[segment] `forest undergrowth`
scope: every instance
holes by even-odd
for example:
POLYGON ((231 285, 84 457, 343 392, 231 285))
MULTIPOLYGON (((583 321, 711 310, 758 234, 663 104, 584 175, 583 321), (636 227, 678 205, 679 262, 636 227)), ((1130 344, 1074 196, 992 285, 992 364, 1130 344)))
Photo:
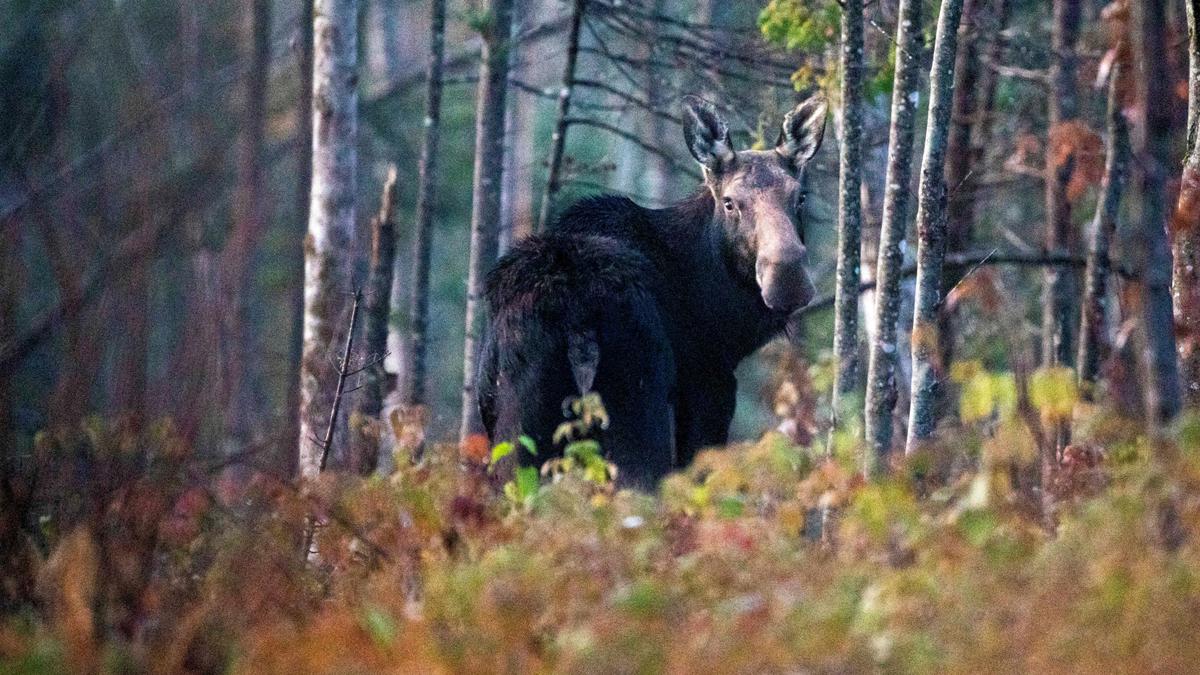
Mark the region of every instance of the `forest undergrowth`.
POLYGON ((364 479, 333 472, 297 486, 238 465, 205 465, 192 458, 166 423, 139 434, 94 420, 78 432, 41 437, 38 465, 64 468, 24 486, 5 485, 0 673, 119 672, 349 673, 558 672, 1183 672, 1200 660, 1200 642, 1185 638, 1200 629, 1200 419, 1183 420, 1154 442, 1111 412, 1076 407, 1076 439, 1058 464, 1047 501, 1030 482, 1036 450, 1029 427, 999 401, 992 416, 949 433, 956 443, 897 465, 882 483, 861 480, 853 431, 836 441, 828 458, 823 440, 806 449, 773 432, 752 443, 706 452, 688 470, 667 478, 656 495, 618 490, 586 441, 541 476, 519 473, 504 487, 487 465, 507 450, 478 445, 429 448, 418 463, 404 457, 393 476, 364 479), (316 514, 314 554, 300 552, 311 514, 316 514))

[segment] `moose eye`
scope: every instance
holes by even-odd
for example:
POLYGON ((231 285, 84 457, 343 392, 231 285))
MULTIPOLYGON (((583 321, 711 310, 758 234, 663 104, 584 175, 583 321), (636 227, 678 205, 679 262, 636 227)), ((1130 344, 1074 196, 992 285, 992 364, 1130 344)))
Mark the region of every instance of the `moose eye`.
POLYGON ((725 197, 723 200, 724 207, 727 212, 732 212, 734 209, 734 204, 731 198, 725 197))

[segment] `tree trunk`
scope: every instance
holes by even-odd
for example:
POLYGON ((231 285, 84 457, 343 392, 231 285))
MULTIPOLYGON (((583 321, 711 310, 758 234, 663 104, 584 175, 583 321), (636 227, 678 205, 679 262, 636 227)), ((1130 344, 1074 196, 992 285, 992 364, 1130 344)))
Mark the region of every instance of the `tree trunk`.
POLYGON ((486 273, 494 262, 497 254, 503 164, 504 126, 508 68, 507 50, 512 18, 512 0, 489 0, 489 20, 483 31, 483 48, 477 97, 474 173, 472 193, 471 237, 465 324, 464 367, 460 439, 482 431, 475 386, 478 353, 484 328, 482 299, 486 273))
MULTIPOLYGON (((959 29, 959 47, 954 68, 953 102, 946 157, 946 181, 949 191, 947 199, 947 251, 967 251, 972 241, 974 220, 973 159, 972 134, 978 115, 980 68, 977 39, 981 37, 979 22, 983 0, 964 0, 962 19, 959 29)), ((947 288, 953 284, 953 280, 948 280, 947 288)))
MULTIPOLYGON (((669 106, 669 93, 658 85, 665 72, 655 64, 653 44, 648 51, 650 61, 645 70, 645 80, 643 86, 647 102, 653 111, 640 115, 639 121, 643 129, 643 138, 654 139, 668 138, 669 131, 660 112, 669 106)), ((669 204, 668 186, 671 175, 671 166, 662 156, 655 154, 638 153, 644 162, 640 174, 640 185, 632 191, 643 193, 657 208, 669 204)), ((656 16, 664 13, 665 0, 654 0, 650 7, 656 16)), ((712 22, 711 10, 707 19, 712 22)))
POLYGON ((1134 60, 1138 65, 1133 146, 1143 194, 1141 220, 1136 243, 1132 248, 1142 276, 1142 306, 1145 336, 1142 360, 1147 393, 1148 419, 1152 432, 1157 433, 1155 422, 1164 422, 1174 417, 1180 409, 1179 372, 1172 318, 1172 299, 1170 293, 1172 261, 1166 234, 1166 169, 1170 154, 1171 110, 1171 80, 1163 46, 1166 42, 1165 2, 1132 2, 1131 6, 1134 60))
MULTIPOLYGON (((16 225, 17 217, 0 219, 0 291, 0 345, 10 345, 17 336, 17 314, 22 293, 26 290, 26 266, 23 259, 24 251, 22 231, 16 225)), ((6 369, 11 374, 0 381, 0 467, 10 476, 13 467, 10 463, 16 452, 17 431, 14 416, 14 398, 13 369, 6 369)))
MULTIPOLYGON (((153 253, 148 253, 145 257, 137 260, 122 276, 118 294, 120 300, 115 308, 113 320, 120 325, 121 339, 116 343, 114 371, 109 382, 112 394, 109 403, 110 410, 123 418, 133 432, 141 431, 147 414, 147 399, 150 328, 149 309, 149 268, 152 263, 153 253)), ((155 218, 153 213, 148 206, 142 210, 145 218, 155 218)))
MULTIPOLYGON (((533 230, 532 197, 532 176, 536 113, 542 97, 517 91, 507 104, 505 122, 505 144, 499 243, 499 254, 503 255, 513 243, 529 235, 533 230)), ((518 38, 527 28, 520 18, 541 16, 534 0, 514 0, 512 29, 510 34, 509 65, 511 80, 526 83, 536 74, 533 67, 536 62, 532 49, 518 38)))
MULTIPOLYGON (((964 0, 962 21, 959 28, 959 48, 956 58, 951 119, 946 158, 947 212, 947 251, 960 252, 970 248, 974 240, 976 151, 976 128, 982 114, 987 114, 991 111, 980 107, 980 103, 990 103, 990 93, 983 87, 996 85, 994 77, 982 78, 978 42, 986 33, 980 19, 986 14, 981 10, 985 0, 964 0)), ((938 319, 941 350, 940 358, 943 364, 952 363, 954 358, 955 332, 953 312, 945 310, 938 319)), ((952 289, 961 278, 951 271, 943 281, 944 289, 952 289)))
POLYGON ((958 29, 963 0, 943 0, 939 15, 930 76, 930 103, 918 200, 917 223, 918 244, 914 318, 912 332, 912 374, 910 416, 906 453, 911 454, 933 435, 936 423, 935 405, 936 395, 944 364, 936 363, 939 354, 937 328, 938 311, 942 300, 942 284, 946 234, 946 191, 944 163, 952 103, 952 94, 958 29))
POLYGON ((554 211, 556 198, 561 186, 561 168, 566 139, 572 94, 573 94, 581 25, 586 6, 586 0, 573 0, 571 19, 567 39, 566 56, 561 87, 559 92, 555 126, 551 139, 551 147, 547 165, 547 182, 539 214, 537 231, 542 232, 550 225, 550 218, 554 211))
POLYGON ((418 189, 413 237, 412 275, 410 286, 409 307, 410 335, 406 343, 410 353, 403 361, 407 369, 402 400, 407 407, 425 404, 427 340, 429 317, 429 297, 432 226, 437 179, 442 94, 445 27, 445 0, 431 0, 431 28, 427 83, 425 125, 418 174, 418 189))
POLYGON ((1189 408, 1200 409, 1200 25, 1200 0, 1186 0, 1189 34, 1189 68, 1188 153, 1183 170, 1180 191, 1172 222, 1173 280, 1174 309, 1183 388, 1185 400, 1189 408))
POLYGON ((250 64, 243 82, 243 109, 238 157, 238 186, 234 201, 234 224, 221 255, 222 300, 219 306, 213 308, 215 321, 221 330, 221 363, 225 366, 222 378, 225 407, 225 435, 234 439, 239 446, 248 442, 256 427, 263 423, 262 396, 255 393, 263 375, 257 365, 260 360, 257 336, 250 310, 253 294, 254 260, 267 225, 263 165, 267 94, 270 64, 270 0, 254 0, 245 6, 244 24, 250 64))
MULTIPOLYGON (((1080 0, 1054 0, 1051 57, 1049 73, 1051 94, 1048 99, 1048 133, 1045 158, 1045 201, 1046 215, 1045 248, 1050 253, 1074 253, 1077 248, 1078 233, 1072 228, 1071 207, 1066 194, 1074 164, 1073 158, 1059 158, 1057 163, 1049 137, 1063 124, 1077 117, 1078 111, 1076 88, 1076 61, 1075 46, 1080 24, 1080 0)), ((1042 363, 1048 366, 1071 363, 1074 330, 1073 321, 1079 314, 1077 303, 1078 274, 1072 270, 1048 268, 1044 279, 1042 330, 1042 363)), ((1066 440, 1060 433, 1060 445, 1066 440)))
POLYGON ((297 102, 297 171, 294 221, 297 231, 295 244, 289 251, 292 286, 292 321, 289 350, 285 425, 281 433, 280 450, 275 462, 283 478, 295 476, 298 466, 299 453, 291 444, 299 438, 303 447, 304 440, 300 434, 301 390, 301 366, 303 359, 305 248, 301 242, 305 241, 310 211, 313 146, 313 114, 314 0, 301 0, 301 11, 299 27, 299 55, 298 62, 299 94, 297 102))
POLYGON ((361 475, 368 475, 375 470, 379 459, 380 438, 375 423, 379 418, 387 383, 383 362, 386 352, 395 256, 395 191, 397 179, 397 168, 392 164, 383 187, 379 211, 371 221, 372 243, 369 274, 365 302, 364 332, 365 360, 361 390, 355 410, 355 425, 351 438, 350 469, 361 475))
POLYGON ((1128 163, 1128 130, 1121 108, 1119 82, 1123 81, 1120 66, 1116 66, 1110 74, 1107 109, 1107 137, 1106 160, 1101 192, 1092 227, 1085 278, 1085 289, 1080 322, 1080 338, 1076 366, 1082 394, 1086 400, 1091 400, 1101 364, 1108 354, 1107 323, 1108 279, 1111 269, 1109 252, 1117 224, 1122 190, 1128 163))
POLYGON ((903 257, 901 246, 906 234, 911 182, 915 116, 918 105, 918 96, 921 36, 921 0, 901 0, 896 31, 897 56, 891 108, 891 122, 882 220, 876 270, 877 298, 874 309, 876 329, 869 356, 865 427, 869 449, 864 460, 864 472, 875 476, 885 468, 885 459, 891 449, 893 432, 892 416, 897 397, 896 371, 897 365, 896 329, 900 304, 903 257))
POLYGON ((347 303, 350 262, 347 258, 355 228, 357 105, 357 0, 316 0, 314 16, 313 127, 314 131, 310 217, 306 241, 303 355, 301 367, 300 472, 311 477, 319 472, 321 449, 312 439, 322 430, 331 403, 329 393, 333 383, 333 373, 328 356, 339 330, 338 319, 347 303))
POLYGON ((836 268, 834 347, 837 365, 832 399, 835 427, 844 416, 842 396, 854 392, 858 383, 858 325, 861 242, 862 238, 861 178, 863 111, 863 27, 863 0, 845 0, 842 4, 840 68, 842 72, 841 92, 841 137, 838 206, 838 248, 836 268))

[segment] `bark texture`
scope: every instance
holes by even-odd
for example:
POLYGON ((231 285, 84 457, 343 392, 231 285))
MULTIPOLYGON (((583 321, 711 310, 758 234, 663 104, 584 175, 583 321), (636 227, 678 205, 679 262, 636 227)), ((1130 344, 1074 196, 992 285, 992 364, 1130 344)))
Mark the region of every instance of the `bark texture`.
POLYGON ((412 272, 409 301, 410 332, 407 342, 409 353, 403 361, 407 369, 402 400, 406 406, 423 405, 426 399, 427 339, 429 320, 429 294, 434 205, 437 181, 442 99, 445 31, 445 0, 432 0, 430 48, 428 56, 425 124, 418 174, 418 189, 413 239, 412 272))
POLYGON ((972 133, 978 118, 978 106, 981 96, 979 89, 981 73, 977 39, 981 37, 979 24, 983 0, 964 0, 962 19, 959 29, 959 47, 954 68, 953 102, 946 157, 946 183, 950 190, 947 205, 947 249, 951 251, 966 251, 971 243, 974 221, 974 189, 971 181, 975 157, 972 133))
POLYGON ((313 27, 314 0, 302 0, 299 28, 297 74, 300 82, 296 113, 297 117, 297 169, 295 201, 296 244, 290 252, 292 278, 296 280, 292 298, 292 321, 288 363, 291 370, 288 388, 286 418, 276 464, 282 476, 291 478, 297 471, 299 454, 292 445, 300 437, 301 367, 303 359, 304 303, 303 280, 305 273, 305 242, 310 212, 313 138, 313 114, 312 110, 314 43, 313 27))
POLYGON ((234 218, 233 229, 221 254, 222 302, 213 309, 221 333, 222 397, 230 403, 226 407, 225 434, 239 446, 249 441, 256 428, 260 431, 264 416, 261 403, 264 397, 255 393, 263 375, 257 366, 260 362, 257 334, 250 312, 256 255, 267 228, 267 193, 264 187, 264 169, 263 165, 267 96, 270 65, 270 0, 253 0, 245 5, 244 24, 250 64, 243 82, 243 108, 241 136, 238 152, 238 188, 234 200, 234 218))
POLYGON ((951 112, 957 35, 964 0, 943 0, 939 14, 930 79, 930 105, 926 133, 916 220, 918 240, 914 319, 912 333, 912 376, 910 414, 906 453, 912 453, 934 434, 936 422, 935 402, 944 364, 938 363, 939 350, 937 333, 938 313, 942 300, 942 283, 946 233, 946 191, 944 164, 951 112))
POLYGON ((891 107, 891 121, 881 229, 876 267, 877 298, 874 309, 876 329, 869 355, 865 427, 869 449, 864 462, 864 470, 869 475, 878 474, 885 466, 884 460, 891 449, 893 436, 893 413, 897 397, 897 350, 896 331, 901 298, 900 291, 903 261, 902 244, 906 233, 910 195, 915 116, 918 103, 922 3, 918 0, 901 0, 896 36, 897 49, 896 66, 891 107))
POLYGON ((1186 19, 1188 24, 1189 82, 1188 92, 1187 143, 1193 155, 1200 136, 1200 24, 1200 0, 1185 0, 1186 19))
POLYGON ((1189 408, 1200 409, 1200 28, 1197 24, 1200 19, 1200 0, 1186 0, 1189 37, 1189 70, 1188 151, 1183 170, 1179 196, 1172 222, 1173 274, 1173 298, 1184 399, 1189 408))
MULTIPOLYGON (((983 54, 996 61, 1002 44, 999 34, 1008 21, 1008 0, 965 0, 959 32, 959 47, 955 65, 954 98, 946 159, 947 211, 947 252, 968 251, 974 242, 977 186, 984 149, 990 141, 990 123, 997 79, 994 70, 984 67, 983 54)), ((953 363, 956 338, 954 313, 951 309, 941 313, 939 325, 942 363, 953 363)), ((953 270, 948 270, 942 287, 952 289, 962 278, 953 270)), ((943 396, 943 408, 952 396, 943 396)))
POLYGON ((1107 322, 1108 280, 1111 270, 1110 250, 1117 223, 1122 192, 1129 156, 1127 124, 1121 109, 1119 88, 1120 70, 1118 65, 1110 75, 1106 118, 1107 124, 1106 162, 1098 206, 1092 223, 1085 276, 1085 289, 1080 322, 1080 336, 1076 367, 1083 397, 1091 400, 1100 367, 1110 348, 1107 338, 1107 322))
POLYGON ((349 300, 349 253, 355 227, 357 104, 357 0, 316 0, 314 16, 313 129, 311 202, 309 225, 305 243, 304 338, 301 375, 300 470, 306 477, 316 475, 322 462, 322 450, 313 440, 329 412, 334 374, 328 356, 340 328, 338 319, 349 300))
POLYGON ((844 416, 842 396, 854 392, 858 382, 858 318, 862 231, 861 184, 863 113, 863 41, 864 21, 862 0, 846 0, 842 3, 840 68, 842 74, 841 91, 841 137, 838 206, 838 242, 835 303, 834 349, 837 363, 832 405, 836 421, 844 416))
MULTIPOLYGON (((1076 88, 1077 58, 1075 49, 1080 23, 1080 0, 1054 0, 1051 54, 1049 73, 1048 121, 1050 132, 1079 115, 1076 88)), ((1078 274, 1072 270, 1048 267, 1044 281, 1042 329, 1042 361, 1044 365, 1070 364, 1074 337, 1073 319, 1079 316, 1077 303, 1078 274)), ((1073 253, 1078 247, 1078 233, 1074 231, 1071 220, 1071 208, 1067 195, 1067 187, 1073 168, 1073 158, 1055 160, 1053 147, 1047 139, 1045 162, 1045 201, 1046 215, 1045 248, 1050 253, 1073 253)))
POLYGON ((573 0, 572 11, 567 37, 566 54, 562 81, 558 96, 555 126, 551 139, 550 153, 547 162, 547 180, 538 220, 537 232, 544 231, 549 226, 557 195, 561 186, 561 170, 572 97, 575 83, 575 75, 582 21, 586 8, 586 0, 573 0))
POLYGON ((1171 80, 1163 46, 1166 42, 1166 3, 1152 2, 1132 2, 1131 6, 1134 50, 1134 59, 1138 67, 1133 144, 1143 196, 1141 217, 1133 250, 1142 276, 1142 308, 1145 334, 1142 361, 1147 393, 1147 413, 1153 429, 1158 427, 1154 423, 1172 419, 1180 409, 1179 371, 1173 322, 1171 290, 1172 254, 1168 245, 1166 229, 1166 169, 1170 155, 1171 109, 1171 80))
POLYGON ((356 428, 352 438, 350 465, 352 470, 362 475, 368 475, 374 471, 378 463, 380 442, 375 423, 380 414, 387 384, 387 377, 383 362, 386 351, 395 255, 395 194, 397 178, 397 167, 391 165, 382 190, 379 211, 371 220, 372 242, 364 321, 365 360, 361 389, 355 409, 356 428))
POLYGON ((482 300, 485 276, 497 257, 502 183, 505 109, 507 92, 508 64, 507 51, 512 19, 512 0, 489 0, 489 19, 483 30, 483 47, 477 96, 474 172, 472 191, 471 237, 465 326, 464 365, 460 438, 465 439, 472 434, 483 432, 476 399, 475 381, 479 348, 484 327, 482 300))

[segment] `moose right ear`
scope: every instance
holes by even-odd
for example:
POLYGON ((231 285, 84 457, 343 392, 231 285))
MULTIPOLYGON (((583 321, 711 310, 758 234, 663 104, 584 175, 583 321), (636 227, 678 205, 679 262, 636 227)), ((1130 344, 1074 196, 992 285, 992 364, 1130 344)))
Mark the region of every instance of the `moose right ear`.
POLYGON ((803 102, 785 116, 778 145, 776 151, 797 166, 809 161, 815 154, 821 145, 825 129, 828 104, 824 97, 819 94, 803 102))
POLYGON ((719 174, 731 167, 735 160, 736 156, 731 143, 728 125, 712 104, 695 96, 685 96, 683 102, 684 121, 683 125, 685 141, 692 156, 711 173, 719 174))

